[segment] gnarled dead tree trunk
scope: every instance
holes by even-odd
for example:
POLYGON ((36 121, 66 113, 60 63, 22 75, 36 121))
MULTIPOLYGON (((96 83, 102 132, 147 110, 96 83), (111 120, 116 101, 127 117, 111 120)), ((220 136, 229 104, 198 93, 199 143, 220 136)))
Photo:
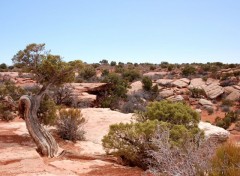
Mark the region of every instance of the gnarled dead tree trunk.
POLYGON ((24 95, 20 98, 19 103, 19 113, 21 117, 25 120, 28 131, 37 146, 37 151, 44 156, 53 157, 57 155, 58 149, 58 145, 54 138, 53 137, 40 123, 37 116, 37 111, 39 108, 42 97, 43 94, 37 94, 39 95, 29 96, 24 95))

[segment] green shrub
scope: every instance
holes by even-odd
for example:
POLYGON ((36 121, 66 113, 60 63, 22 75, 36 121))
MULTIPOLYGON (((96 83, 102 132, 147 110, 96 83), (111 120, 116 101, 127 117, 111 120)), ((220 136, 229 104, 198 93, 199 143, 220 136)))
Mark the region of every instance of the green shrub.
POLYGON ((54 125, 56 121, 57 117, 56 110, 57 112, 57 107, 54 101, 54 100, 47 96, 46 95, 42 101, 41 100, 40 106, 38 110, 38 117, 41 123, 45 124, 46 125, 54 125))
POLYGON ((191 138, 195 135, 201 133, 197 126, 199 121, 199 117, 197 113, 189 107, 181 103, 171 103, 167 101, 162 101, 160 102, 153 102, 147 106, 146 112, 142 112, 136 115, 136 123, 131 123, 125 124, 121 123, 119 124, 111 125, 109 133, 103 138, 102 142, 105 149, 107 153, 111 153, 122 158, 126 163, 132 165, 136 165, 143 168, 147 168, 147 164, 143 161, 150 158, 151 160, 151 156, 147 155, 147 151, 154 150, 156 149, 156 146, 151 142, 154 136, 159 133, 158 129, 166 130, 170 131, 169 141, 172 146, 179 147, 183 147, 186 139, 191 138))
POLYGON ((127 93, 128 84, 126 80, 125 80, 119 75, 115 73, 109 73, 109 75, 108 75, 104 78, 103 82, 109 83, 110 87, 106 92, 105 91, 103 96, 104 96, 101 100, 101 107, 110 108, 114 109, 114 108, 118 107, 119 101, 126 98, 127 97, 126 93, 127 93))
POLYGON ((224 118, 220 119, 222 118, 217 117, 215 120, 216 126, 223 127, 221 128, 228 129, 231 124, 232 123, 236 122, 238 118, 239 114, 238 116, 237 112, 229 111, 231 112, 226 113, 224 118))
POLYGON ((216 155, 212 158, 211 163, 211 170, 209 174, 209 176, 238 176, 240 172, 240 147, 232 143, 226 143, 218 148, 216 152, 216 155))
POLYGON ((127 69, 129 70, 125 70, 122 74, 124 80, 125 79, 130 82, 132 82, 137 79, 140 78, 140 74, 138 70, 134 69, 127 69))
POLYGON ((150 78, 146 76, 145 75, 142 79, 143 89, 147 91, 150 91, 152 87, 152 82, 151 78, 150 78))
POLYGON ((6 105, 7 104, 1 103, 0 106, 0 118, 1 120, 9 122, 9 121, 13 120, 16 116, 13 112, 9 111, 12 110, 11 107, 6 105))
POLYGON ((111 61, 110 65, 112 66, 116 66, 116 61, 111 61))
POLYGON ((96 75, 95 68, 93 66, 89 65, 86 66, 81 70, 80 75, 83 79, 87 80, 91 78, 96 75))
POLYGON ((198 124, 200 120, 199 114, 194 110, 193 110, 188 106, 181 102, 178 102, 174 103, 164 100, 159 102, 154 102, 150 103, 147 107, 147 112, 146 110, 145 117, 146 115, 147 119, 152 120, 156 119, 160 121, 168 122, 172 124, 180 125, 184 125, 188 128, 197 127, 198 124))
POLYGON ((194 67, 190 65, 186 65, 182 71, 182 74, 185 76, 193 75, 197 72, 196 71, 195 67, 194 67))
POLYGON ((170 138, 173 145, 177 144, 178 145, 182 144, 185 138, 190 135, 189 131, 182 125, 178 125, 172 126, 170 123, 160 122, 156 120, 151 120, 153 121, 149 121, 134 123, 123 124, 123 123, 112 125, 110 126, 110 130, 108 135, 104 136, 102 141, 105 149, 107 153, 111 153, 116 156, 120 156, 127 164, 135 166, 136 165, 141 167, 146 168, 144 161, 145 159, 151 157, 146 155, 146 151, 150 150, 154 150, 156 146, 152 145, 150 141, 151 141, 158 128, 166 129, 170 129, 170 138))
POLYGON ((85 118, 82 117, 81 112, 79 109, 70 109, 66 110, 64 109, 59 111, 59 118, 57 122, 57 130, 60 137, 64 139, 73 141, 74 142, 78 140, 83 140, 86 138, 84 137, 85 131, 83 130, 83 126, 85 122, 85 118))

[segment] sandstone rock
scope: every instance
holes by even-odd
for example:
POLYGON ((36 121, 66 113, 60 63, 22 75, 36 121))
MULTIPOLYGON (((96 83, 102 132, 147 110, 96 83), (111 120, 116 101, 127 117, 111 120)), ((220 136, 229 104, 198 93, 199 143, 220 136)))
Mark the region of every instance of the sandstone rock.
POLYGON ((210 101, 205 99, 200 99, 199 102, 200 104, 206 107, 210 107, 214 104, 210 101))
POLYGON ((191 89, 196 88, 201 89, 205 87, 206 85, 204 81, 203 82, 202 78, 195 78, 191 80, 189 87, 191 89))
POLYGON ((173 102, 176 102, 184 100, 184 98, 180 95, 176 95, 178 96, 172 96, 167 98, 167 100, 169 100, 173 102))
POLYGON ((225 87, 224 88, 224 92, 228 94, 229 94, 234 91, 236 91, 238 90, 231 86, 227 86, 225 87))
POLYGON ((159 93, 159 95, 160 97, 165 98, 172 96, 174 93, 172 89, 167 90, 167 89, 164 90, 159 93))
POLYGON ((240 86, 238 85, 233 85, 233 89, 234 88, 240 91, 240 86))
POLYGON ((214 84, 215 85, 219 85, 220 83, 220 81, 216 79, 210 78, 208 78, 206 82, 206 85, 214 84))
POLYGON ((240 92, 236 91, 234 91, 230 93, 226 98, 228 100, 236 101, 237 100, 240 98, 240 92))
POLYGON ((195 109, 196 112, 201 113, 203 111, 200 109, 195 109))
POLYGON ((187 85, 189 84, 181 80, 177 80, 171 83, 173 84, 173 85, 178 87, 181 88, 189 86, 187 85))
POLYGON ((171 79, 159 79, 155 82, 158 83, 160 85, 165 86, 170 84, 174 81, 171 79))
POLYGON ((147 76, 152 77, 157 75, 164 76, 168 74, 168 72, 161 71, 163 72, 152 72, 144 73, 143 76, 147 76))
POLYGON ((186 78, 181 78, 180 80, 188 84, 190 83, 190 80, 186 78))
POLYGON ((216 84, 211 84, 203 88, 207 96, 211 99, 213 99, 224 93, 224 91, 223 87, 220 86, 216 84))
POLYGON ((133 82, 130 86, 132 88, 129 88, 127 94, 132 94, 137 92, 141 92, 143 90, 142 87, 143 86, 141 81, 135 81, 137 82, 133 82))
POLYGON ((206 138, 210 138, 216 140, 220 141, 218 142, 223 142, 227 140, 230 134, 228 131, 222 128, 212 125, 209 123, 200 121, 200 123, 198 125, 199 128, 204 131, 204 133, 206 138))

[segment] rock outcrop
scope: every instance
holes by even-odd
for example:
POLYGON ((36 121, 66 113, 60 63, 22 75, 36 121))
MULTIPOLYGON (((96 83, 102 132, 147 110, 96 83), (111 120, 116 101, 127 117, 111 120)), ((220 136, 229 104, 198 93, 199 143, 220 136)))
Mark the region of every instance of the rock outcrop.
POLYGON ((205 136, 206 138, 210 138, 214 140, 217 140, 218 142, 222 142, 226 141, 229 137, 230 133, 226 130, 222 128, 209 124, 211 123, 203 122, 201 121, 198 125, 199 128, 204 131, 205 136))
POLYGON ((172 89, 166 89, 162 91, 159 93, 159 95, 160 97, 165 98, 172 96, 174 93, 172 89))
POLYGON ((184 99, 182 95, 178 95, 176 96, 172 96, 167 98, 167 100, 174 102, 177 102, 185 100, 184 99))
POLYGON ((239 99, 240 97, 240 92, 238 91, 234 91, 230 93, 226 98, 228 100, 235 101, 239 99))
POLYGON ((172 82, 172 86, 173 85, 179 88, 187 87, 188 85, 188 83, 184 81, 183 82, 180 78, 179 80, 176 80, 172 82))
POLYGON ((204 90, 208 98, 212 99, 216 98, 222 94, 224 93, 224 91, 223 87, 222 87, 218 85, 213 83, 214 84, 211 84, 207 86, 203 87, 204 90))
POLYGON ((154 76, 164 76, 168 74, 168 72, 163 71, 161 72, 152 72, 144 73, 143 76, 153 77, 154 76))
POLYGON ((159 79, 155 82, 162 86, 166 86, 172 83, 174 81, 171 79, 159 79))
POLYGON ((199 104, 203 105, 205 107, 212 107, 212 105, 213 105, 211 101, 204 99, 200 99, 199 102, 199 104))
POLYGON ((203 78, 195 78, 191 80, 189 87, 191 89, 195 88, 199 89, 203 89, 206 85, 206 83, 201 79, 203 78))
POLYGON ((139 92, 142 92, 143 89, 142 88, 143 85, 141 81, 138 81, 131 83, 130 88, 128 90, 127 94, 131 94, 139 92))

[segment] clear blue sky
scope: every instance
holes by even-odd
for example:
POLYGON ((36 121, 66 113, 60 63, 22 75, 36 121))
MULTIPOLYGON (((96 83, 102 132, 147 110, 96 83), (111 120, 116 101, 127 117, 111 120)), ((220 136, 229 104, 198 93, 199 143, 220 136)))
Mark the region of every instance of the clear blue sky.
POLYGON ((32 43, 46 43, 46 48, 51 50, 53 54, 61 55, 65 61, 80 59, 86 62, 91 63, 98 62, 103 59, 125 62, 144 62, 159 63, 162 61, 167 61, 172 63, 201 62, 211 62, 218 61, 228 63, 240 63, 240 0, 0 0, 0 63, 4 62, 8 64, 12 64, 11 59, 16 52, 25 48, 26 45, 32 43))

